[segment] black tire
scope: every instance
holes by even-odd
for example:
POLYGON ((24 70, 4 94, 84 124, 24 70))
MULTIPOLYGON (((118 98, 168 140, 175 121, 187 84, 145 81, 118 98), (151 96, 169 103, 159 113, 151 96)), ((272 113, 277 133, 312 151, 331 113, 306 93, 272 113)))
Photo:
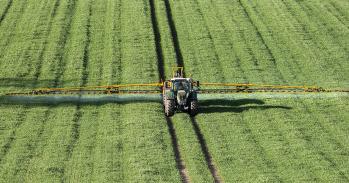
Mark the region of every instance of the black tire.
POLYGON ((174 100, 164 100, 164 107, 165 115, 168 117, 173 116, 175 111, 175 104, 174 100))
POLYGON ((163 98, 163 105, 165 108, 166 103, 165 105, 167 99, 166 96, 163 96, 162 100, 163 98))
POLYGON ((189 109, 189 113, 191 116, 195 116, 198 112, 198 101, 196 100, 192 100, 190 103, 189 109))

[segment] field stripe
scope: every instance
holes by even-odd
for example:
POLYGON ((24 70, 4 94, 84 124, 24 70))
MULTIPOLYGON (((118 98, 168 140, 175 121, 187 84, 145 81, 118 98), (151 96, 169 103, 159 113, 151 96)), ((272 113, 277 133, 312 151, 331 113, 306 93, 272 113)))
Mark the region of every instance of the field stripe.
POLYGON ((0 27, 2 22, 4 19, 5 19, 9 9, 10 9, 13 3, 13 0, 8 0, 8 3, 5 8, 1 16, 0 17, 0 27))
MULTIPOLYGON (((21 161, 25 162, 23 163, 19 163, 21 164, 20 168, 21 167, 20 171, 25 173, 27 169, 31 160, 34 156, 37 151, 38 146, 39 142, 43 140, 41 138, 43 134, 46 127, 46 121, 47 121, 50 114, 50 110, 52 109, 52 106, 49 106, 44 113, 44 118, 43 116, 42 122, 39 128, 38 129, 37 135, 34 140, 30 142, 29 147, 30 147, 27 154, 28 154, 26 158, 22 159, 21 161)), ((51 16, 44 15, 49 18, 48 19, 48 24, 47 22, 48 27, 46 31, 47 31, 49 35, 51 31, 51 26, 56 13, 57 8, 59 4, 57 0, 53 5, 52 3, 52 11, 50 11, 51 16)), ((40 54, 42 56, 49 38, 45 38, 44 45, 43 49, 40 54)), ((34 86, 35 88, 39 81, 37 76, 33 81, 33 88, 34 86)), ((21 173, 19 172, 15 173, 23 177, 21 173)), ((51 8, 46 8, 50 10, 51 8)), ((37 31, 39 30, 34 30, 37 31)), ((41 63, 40 66, 41 68, 41 63)))
MULTIPOLYGON (((301 80, 297 74, 295 68, 289 66, 291 65, 290 61, 294 62, 298 62, 297 58, 293 55, 288 53, 289 54, 284 54, 285 52, 289 52, 288 44, 291 44, 295 41, 283 36, 283 34, 279 34, 277 33, 284 30, 277 30, 281 28, 274 20, 270 20, 265 18, 259 18, 268 16, 266 14, 270 11, 266 8, 264 8, 258 4, 256 5, 257 2, 253 3, 253 1, 239 1, 242 5, 246 12, 248 12, 248 16, 252 22, 251 23, 255 25, 257 32, 260 32, 260 35, 263 36, 264 44, 262 40, 263 45, 268 44, 269 49, 272 54, 272 60, 278 61, 280 65, 275 65, 274 62, 271 68, 275 68, 272 72, 276 79, 280 77, 278 76, 282 76, 278 83, 284 83, 285 80, 289 81, 287 83, 291 84, 290 81, 295 80, 301 80)), ((298 72, 302 72, 302 68, 297 66, 298 72)), ((292 50, 299 49, 296 45, 294 49, 292 46, 292 50)), ((269 1, 267 4, 273 1, 269 1)), ((275 11, 271 11, 272 14, 275 11)))
MULTIPOLYGON (((20 170, 21 171, 26 169, 26 164, 25 162, 32 157, 32 153, 34 152, 36 147, 36 143, 38 139, 41 136, 43 128, 44 128, 44 123, 40 126, 37 136, 38 138, 33 139, 32 138, 33 142, 32 144, 27 144, 27 145, 29 149, 26 155, 18 153, 20 154, 17 157, 16 155, 16 160, 18 160, 20 165, 15 171, 14 173, 16 174, 20 174, 18 171, 20 170), (20 162, 24 161, 23 162, 23 163, 20 162)), ((10 137, 10 140, 5 146, 9 148, 14 142, 15 144, 14 137, 10 137)), ((12 135, 15 135, 16 133, 17 132, 13 131, 12 135)), ((21 125, 24 121, 24 118, 23 117, 23 122, 20 122, 21 125)), ((47 115, 46 111, 44 116, 48 116, 47 115)), ((25 108, 25 109, 29 107, 27 106, 23 107, 25 108)), ((16 122, 16 126, 19 127, 19 124, 18 126, 16 122)), ((23 113, 22 115, 24 115, 23 113)), ((20 121, 22 121, 21 119, 20 121)), ((20 143, 19 141, 18 143, 20 143)))
MULTIPOLYGON (((329 22, 328 19, 327 15, 324 19, 322 15, 326 13, 322 11, 324 10, 316 10, 316 5, 310 6, 305 2, 296 2, 297 4, 306 16, 314 23, 317 28, 323 32, 323 39, 325 39, 327 43, 329 43, 335 41, 335 43, 339 44, 340 45, 331 44, 331 47, 337 46, 335 47, 339 50, 341 50, 347 52, 349 51, 347 46, 345 42, 343 42, 343 38, 345 37, 337 33, 339 33, 344 32, 342 31, 338 32, 337 29, 339 29, 338 24, 333 24, 333 22, 329 22), (338 27, 333 27, 331 26, 335 25, 338 27), (315 17, 312 15, 316 15, 315 17)), ((329 49, 327 45, 325 45, 327 50, 328 49, 329 49)))
POLYGON ((69 40, 71 36, 71 29, 73 21, 73 17, 76 11, 77 6, 76 4, 76 0, 69 0, 69 2, 67 16, 66 20, 67 22, 66 27, 65 25, 63 31, 61 34, 58 45, 59 46, 56 58, 58 63, 58 65, 55 65, 55 75, 53 83, 53 87, 58 87, 60 84, 61 78, 64 73, 65 64, 65 57, 64 55, 66 54, 65 50, 66 50, 68 45, 67 45, 69 40))
MULTIPOLYGON (((89 1, 86 9, 81 10, 84 11, 88 11, 87 18, 84 23, 86 23, 85 33, 86 35, 84 40, 85 44, 83 49, 82 66, 81 78, 81 82, 80 86, 82 87, 86 86, 86 85, 88 81, 88 70, 89 56, 90 42, 91 42, 90 38, 91 34, 90 31, 91 25, 92 7, 92 3, 93 2, 89 1)), ((81 119, 83 114, 82 110, 82 106, 79 102, 76 107, 74 117, 72 123, 72 128, 71 139, 69 143, 68 142, 66 160, 64 161, 69 161, 72 157, 74 151, 78 141, 79 141, 81 131, 80 133, 81 119)), ((64 174, 62 178, 62 182, 67 180, 65 169, 68 167, 64 167, 64 174)))
MULTIPOLYGON (((349 13, 347 12, 345 6, 341 6, 336 4, 337 3, 334 3, 338 1, 332 2, 334 1, 330 1, 329 4, 335 9, 337 13, 341 15, 345 21, 346 22, 348 22, 349 18, 349 13), (343 11, 342 11, 344 7, 345 10, 343 11)), ((344 25, 348 26, 347 23, 344 25)))
MULTIPOLYGON (((211 30, 212 39, 215 43, 215 47, 218 54, 220 66, 224 65, 229 66, 229 70, 227 73, 223 68, 222 75, 224 75, 224 79, 229 82, 242 82, 244 83, 249 81, 245 73, 247 69, 243 67, 243 63, 242 60, 246 60, 244 53, 245 51, 251 53, 251 49, 244 46, 239 39, 241 38, 246 39, 240 27, 235 19, 235 17, 232 13, 228 11, 230 16, 225 16, 221 14, 224 10, 218 8, 215 3, 207 4, 209 3, 198 3, 197 5, 201 7, 202 15, 206 20, 207 27, 211 30), (242 52, 238 52, 240 47, 244 47, 242 52), (233 61, 236 65, 231 65, 233 61), (227 19, 229 19, 229 23, 227 24, 227 19), (234 24, 231 27, 230 24, 234 24)), ((231 6, 221 6, 226 8, 231 6)), ((255 61, 257 59, 251 58, 255 61)))
MULTIPOLYGON (((242 80, 240 79, 236 82, 242 82, 244 83, 249 82, 248 76, 245 74, 246 70, 242 65, 242 59, 241 55, 239 55, 237 50, 240 45, 238 47, 238 43, 242 44, 240 43, 242 42, 237 42, 236 37, 235 39, 235 34, 238 34, 238 37, 243 37, 241 38, 245 39, 245 37, 242 33, 241 27, 234 18, 231 11, 228 12, 228 15, 232 18, 228 19, 234 24, 232 28, 222 19, 228 17, 221 14, 221 10, 217 8, 216 3, 211 3, 211 4, 207 6, 212 6, 212 8, 211 12, 214 12, 215 14, 211 16, 209 15, 205 15, 215 19, 212 22, 218 23, 220 25, 218 26, 222 28, 222 33, 218 32, 219 36, 216 36, 215 39, 222 39, 222 41, 217 43, 219 45, 223 45, 227 44, 229 48, 226 48, 230 54, 236 64, 237 69, 232 70, 228 73, 223 71, 223 75, 228 76, 229 76, 229 80, 230 82, 235 80, 238 78, 242 78, 242 80), (229 34, 229 31, 235 31, 236 28, 237 33, 233 34, 229 34), (239 73, 234 75, 230 73, 239 73)), ((218 55, 220 58, 221 65, 225 64, 229 65, 230 63, 224 60, 223 56, 226 55, 231 56, 227 54, 224 52, 218 55)), ((227 57, 226 60, 231 60, 231 58, 227 57)), ((250 48, 249 51, 251 51, 250 48)))
POLYGON ((7 138, 6 142, 3 147, 1 147, 0 161, 0 165, 1 165, 3 161, 6 157, 8 153, 16 139, 16 134, 18 130, 25 121, 26 119, 26 115, 28 111, 29 110, 27 106, 24 106, 23 109, 17 110, 20 111, 17 115, 16 120, 16 122, 14 126, 13 131, 9 134, 11 135, 7 138))
POLYGON ((2 68, 8 72, 3 73, 7 76, 5 77, 16 78, 29 78, 28 74, 33 66, 29 63, 35 60, 37 50, 41 43, 41 39, 40 35, 41 31, 45 25, 45 23, 48 18, 45 14, 48 10, 49 12, 48 4, 53 1, 42 1, 42 3, 36 4, 33 2, 27 4, 28 10, 22 13, 25 14, 14 30, 10 30, 12 34, 13 32, 16 36, 12 38, 10 44, 6 48, 2 63, 6 67, 2 68))
MULTIPOLYGON (((316 37, 316 34, 311 32, 311 28, 315 29, 322 30, 317 27, 313 26, 314 22, 310 21, 309 18, 308 13, 303 9, 299 6, 296 4, 290 4, 294 2, 295 1, 282 1, 286 7, 288 9, 287 10, 301 27, 302 28, 299 32, 303 34, 304 36, 309 37, 310 40, 318 50, 323 50, 323 52, 325 47, 326 48, 326 52, 325 53, 328 55, 333 55, 332 58, 334 55, 329 51, 328 50, 327 45, 322 40, 326 39, 322 35, 320 38, 316 37), (297 12, 302 11, 308 17, 304 18, 299 17, 300 13, 297 12), (293 8, 297 5, 299 9, 299 11, 295 12, 297 11, 293 8)), ((332 62, 335 64, 334 66, 331 62, 326 62, 326 67, 329 64, 333 65, 335 68, 333 72, 338 74, 338 72, 342 66, 341 67, 340 62, 332 62)), ((331 47, 335 46, 331 44, 331 47)))
MULTIPOLYGON (((344 174, 343 172, 338 169, 334 161, 322 151, 317 148, 315 147, 317 147, 311 139, 309 139, 307 138, 311 136, 308 136, 306 133, 305 135, 305 130, 303 131, 299 131, 302 135, 303 136, 302 138, 306 139, 307 143, 314 149, 316 149, 319 155, 325 160, 330 163, 330 166, 335 168, 340 175, 342 179, 348 181, 348 179, 344 174)), ((318 118, 312 113, 314 112, 309 111, 306 104, 302 101, 300 102, 307 112, 308 113, 314 117, 312 118, 318 118)), ((320 126, 323 131, 325 129, 321 124, 320 126)), ((328 135, 332 135, 330 134, 327 132, 328 135)), ((286 116, 290 117, 289 115, 286 116)), ((319 123, 315 123, 318 124, 319 126, 319 123)), ((335 143, 338 144, 338 142, 335 143)))
POLYGON ((346 19, 345 21, 345 16, 342 15, 344 14, 341 14, 340 10, 336 7, 330 2, 328 3, 330 4, 326 4, 322 6, 329 12, 330 16, 331 15, 346 28, 347 28, 347 30, 349 29, 349 25, 348 24, 346 19))
MULTIPOLYGON (((329 179, 326 181, 333 180, 335 179, 334 174, 338 172, 341 179, 341 181, 346 180, 347 180, 347 178, 341 170, 339 170, 335 162, 317 145, 316 145, 314 140, 315 138, 311 135, 315 133, 313 129, 308 127, 303 124, 299 124, 299 120, 296 120, 300 117, 304 118, 304 114, 302 114, 302 116, 293 116, 287 113, 283 113, 287 120, 288 119, 292 119, 296 122, 295 123, 290 125, 296 126, 297 127, 293 128, 297 133, 297 137, 305 141, 304 147, 306 151, 308 151, 312 152, 307 159, 312 159, 313 164, 312 165, 309 169, 313 169, 314 173, 317 172, 317 174, 315 178, 314 176, 314 180, 318 180, 318 177, 322 174, 326 174, 325 177, 329 179), (317 156, 320 156, 323 161, 320 161, 319 160, 317 156), (327 163, 324 164, 323 160, 327 163), (326 170, 325 173, 322 169, 326 170), (313 167, 319 167, 317 168, 311 168, 313 167), (313 154, 315 151, 316 155, 313 154), (331 169, 331 171, 328 170, 331 169)), ((300 102, 302 103, 297 105, 302 109, 298 109, 307 111, 305 114, 309 116, 305 118, 307 118, 311 117, 310 121, 307 122, 309 123, 313 123, 319 126, 318 121, 313 119, 314 116, 307 106, 304 102, 300 102)), ((322 136, 322 138, 326 138, 328 137, 322 136)))
MULTIPOLYGON (((246 9, 245 5, 240 1, 242 0, 239 0, 237 1, 242 8, 246 17, 247 17, 249 21, 254 28, 263 45, 265 46, 267 52, 271 59, 271 61, 276 69, 277 73, 280 77, 281 81, 286 81, 286 80, 280 70, 279 70, 277 62, 275 57, 271 49, 266 42, 259 30, 257 26, 254 22, 253 20, 246 9)), ((263 22, 262 20, 261 22, 263 22)))
POLYGON ((52 26, 56 16, 57 12, 57 10, 60 4, 60 0, 56 0, 54 7, 51 13, 51 20, 48 24, 47 32, 47 36, 43 44, 44 45, 42 49, 38 58, 38 61, 36 65, 36 69, 34 73, 34 81, 35 79, 34 87, 36 88, 38 84, 38 80, 41 73, 42 67, 42 65, 44 61, 44 55, 47 49, 48 42, 50 41, 49 38, 50 33, 51 35, 52 29, 53 26, 52 26))
MULTIPOLYGON (((3 22, 2 26, 0 26, 0 33, 4 33, 0 35, 1 36, 0 43, 0 48, 3 50, 9 46, 11 40, 15 34, 15 30, 19 23, 26 13, 28 9, 27 8, 27 1, 19 1, 19 3, 15 3, 13 6, 13 11, 11 11, 7 13, 8 15, 6 16, 11 16, 9 19, 13 21, 9 21, 7 27, 3 27, 5 26, 4 22, 3 22), (18 12, 23 12, 18 15, 16 13, 18 12), (7 31, 10 30, 12 31, 7 31)), ((2 52, 2 53, 0 56, 1 59, 5 53, 6 52, 2 52)))
MULTIPOLYGON (((322 123, 319 121, 321 121, 318 116, 319 115, 315 115, 313 111, 309 109, 309 108, 306 103, 304 103, 303 101, 301 102, 302 106, 308 114, 312 115, 313 119, 315 119, 316 122, 315 123, 320 130, 324 132, 328 135, 326 138, 330 138, 329 139, 333 145, 335 145, 334 151, 338 151, 338 149, 342 151, 348 152, 346 147, 341 144, 338 140, 333 137, 333 133, 329 133, 329 132, 328 128, 324 127, 322 123)), ((316 149, 320 156, 322 156, 323 159, 330 163, 330 167, 331 167, 338 172, 341 178, 347 182, 349 182, 349 179, 342 170, 338 168, 337 163, 329 156, 331 155, 327 153, 322 150, 317 146, 310 141, 309 141, 312 146, 316 149)))

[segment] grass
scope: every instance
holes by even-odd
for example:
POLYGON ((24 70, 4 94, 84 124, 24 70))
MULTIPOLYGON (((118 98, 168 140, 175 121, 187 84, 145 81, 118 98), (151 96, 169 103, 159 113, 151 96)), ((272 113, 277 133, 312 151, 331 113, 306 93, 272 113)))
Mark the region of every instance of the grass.
MULTIPOLYGON (((143 1, 99 0, 19 1, 5 0, 0 3, 0 93, 27 90, 39 87, 60 87, 115 84, 124 83, 152 83, 170 77, 171 66, 185 65, 186 75, 202 82, 240 82, 299 85, 315 85, 332 88, 348 88, 348 10, 349 2, 342 0, 330 0, 325 2, 285 0, 281 1, 221 0, 215 1, 155 0, 143 1)), ((0 103, 0 182, 31 182, 238 182, 348 182, 349 173, 348 160, 348 96, 331 94, 315 95, 284 95, 251 94, 247 95, 216 95, 200 96, 200 113, 193 119, 185 113, 179 113, 171 118, 164 118, 161 101, 154 98, 148 101, 124 98, 79 98, 55 98, 49 97, 38 99, 45 102, 35 103, 29 98, 20 98, 9 103, 0 103)))

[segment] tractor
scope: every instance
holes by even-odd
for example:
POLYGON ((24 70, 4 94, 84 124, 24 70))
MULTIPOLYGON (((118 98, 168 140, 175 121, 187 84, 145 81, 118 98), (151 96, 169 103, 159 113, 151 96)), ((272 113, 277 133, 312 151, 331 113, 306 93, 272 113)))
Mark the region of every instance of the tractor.
POLYGON ((199 81, 195 81, 191 78, 184 78, 183 67, 174 67, 172 71, 173 75, 172 79, 165 81, 162 89, 163 103, 165 115, 169 117, 174 115, 175 111, 179 111, 188 112, 191 116, 195 116, 198 112, 198 102, 197 95, 199 88, 199 81))

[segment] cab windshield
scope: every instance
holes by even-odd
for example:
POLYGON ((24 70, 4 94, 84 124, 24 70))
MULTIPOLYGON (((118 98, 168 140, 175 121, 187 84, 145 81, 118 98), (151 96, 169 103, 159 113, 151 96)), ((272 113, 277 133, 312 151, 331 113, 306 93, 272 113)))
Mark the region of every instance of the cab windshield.
POLYGON ((183 90, 188 91, 189 89, 189 85, 188 81, 184 80, 180 81, 175 82, 175 90, 183 90))

